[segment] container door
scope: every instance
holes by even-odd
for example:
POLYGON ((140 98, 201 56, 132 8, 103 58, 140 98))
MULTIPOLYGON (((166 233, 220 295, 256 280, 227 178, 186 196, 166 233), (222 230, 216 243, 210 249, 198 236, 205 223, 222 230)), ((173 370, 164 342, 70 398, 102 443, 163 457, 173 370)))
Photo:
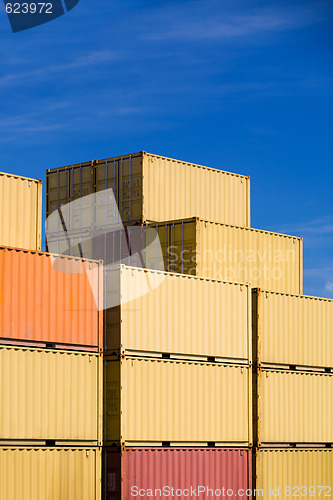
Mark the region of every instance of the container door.
POLYGON ((142 185, 143 179, 142 175, 143 169, 142 165, 143 159, 142 155, 134 155, 136 156, 123 157, 118 160, 119 168, 119 200, 118 202, 120 215, 122 222, 143 222, 142 208, 143 204, 142 185))

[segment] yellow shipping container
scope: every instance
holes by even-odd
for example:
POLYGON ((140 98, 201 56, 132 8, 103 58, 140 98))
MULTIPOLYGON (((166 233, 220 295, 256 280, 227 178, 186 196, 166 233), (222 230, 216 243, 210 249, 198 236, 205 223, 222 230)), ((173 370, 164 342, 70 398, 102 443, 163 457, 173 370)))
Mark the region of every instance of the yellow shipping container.
POLYGON ((333 317, 333 300, 299 295, 290 295, 255 289, 253 295, 254 356, 259 365, 291 365, 333 368, 333 337, 332 333, 333 317))
POLYGON ((57 442, 70 441, 82 441, 97 445, 101 444, 102 432, 102 359, 100 355, 89 353, 8 347, 0 346, 0 379, 2 383, 0 387, 0 443, 42 441, 53 441, 57 442))
POLYGON ((0 172, 0 245, 20 248, 24 249, 37 250, 41 250, 41 232, 42 210, 42 181, 0 172))
POLYGON ((318 498, 332 497, 333 483, 333 449, 262 449, 256 451, 255 469, 256 473, 256 477, 253 486, 256 490, 256 497, 263 498, 270 498, 277 497, 282 500, 298 497, 319 499, 318 498))
POLYGON ((109 352, 133 353, 139 351, 162 353, 171 353, 185 357, 195 356, 200 358, 209 357, 248 362, 251 358, 251 290, 249 286, 157 271, 151 271, 122 265, 108 272, 107 282, 108 286, 107 300, 120 305, 106 310, 106 335, 105 350, 109 352))
MULTIPOLYGON (((250 226, 250 181, 249 177, 142 152, 121 156, 78 164, 47 171, 47 216, 60 206, 83 196, 108 189, 113 189, 121 218, 122 222, 136 222, 161 221, 196 216, 210 220, 247 227, 250 226)), ((87 207, 83 207, 82 213, 73 214, 71 229, 87 229, 94 225, 100 226, 112 221, 117 207, 110 207, 110 214, 87 212, 87 207)))
POLYGON ((9 448, 0 448, 0 500, 100 500, 101 496, 101 448, 25 448, 11 447, 9 448))
POLYGON ((240 283, 250 282, 252 286, 279 292, 300 294, 303 290, 303 243, 302 238, 250 228, 236 227, 193 218, 180 221, 173 221, 163 224, 152 226, 157 228, 164 258, 164 262, 157 262, 153 248, 146 256, 147 267, 158 269, 164 268, 168 271, 183 273, 227 281, 234 281, 240 283))
POLYGON ((333 443, 333 374, 329 374, 314 372, 306 372, 260 369, 255 376, 254 382, 254 389, 256 393, 254 409, 255 439, 258 445, 302 443, 327 444, 333 443))
POLYGON ((251 386, 251 371, 248 366, 215 364, 186 361, 177 361, 129 357, 124 357, 119 360, 106 357, 105 366, 106 399, 105 404, 105 441, 109 444, 113 443, 130 445, 157 446, 167 443, 171 445, 191 445, 204 446, 209 443, 243 445, 248 446, 252 443, 251 386))

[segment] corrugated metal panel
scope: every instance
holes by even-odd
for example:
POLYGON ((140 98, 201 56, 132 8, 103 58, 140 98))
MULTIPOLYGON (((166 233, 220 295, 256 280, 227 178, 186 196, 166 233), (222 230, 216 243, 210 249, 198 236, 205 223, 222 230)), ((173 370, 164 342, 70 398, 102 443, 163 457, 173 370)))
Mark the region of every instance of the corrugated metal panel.
POLYGON ((51 254, 30 252, 0 247, 0 333, 1 343, 14 342, 18 344, 33 342, 72 345, 72 347, 102 350, 103 320, 103 281, 102 264, 94 261, 83 261, 68 257, 59 257, 51 254))
POLYGON ((99 354, 4 347, 0 347, 0 403, 0 438, 2 442, 12 440, 30 441, 34 440, 75 441, 86 441, 100 443, 101 439, 102 397, 102 359, 99 354))
POLYGON ((17 247, 26 249, 37 250, 41 250, 41 230, 42 208, 42 181, 0 172, 0 245, 17 247))
MULTIPOLYGON (((133 155, 122 157, 118 159, 118 203, 119 213, 123 222, 126 223, 135 221, 142 222, 144 215, 144 211, 143 207, 147 204, 144 198, 146 195, 143 190, 143 178, 146 173, 145 165, 145 153, 141 153, 138 155, 133 155)), ((159 188, 158 184, 155 189, 159 188)))
POLYGON ((101 500, 101 449, 95 448, 0 448, 0 500, 101 500))
POLYGON ((256 494, 261 498, 272 498, 272 491, 274 488, 275 496, 282 500, 296 497, 314 498, 331 497, 333 485, 333 450, 306 449, 300 450, 293 450, 272 449, 268 450, 258 450, 256 458, 256 475, 257 475, 255 488, 263 491, 256 494))
POLYGON ((258 427, 259 443, 333 443, 333 374, 325 374, 306 372, 295 372, 259 369, 258 382, 258 427))
POLYGON ((106 412, 106 441, 145 445, 145 443, 158 444, 164 442, 201 444, 205 445, 209 442, 248 445, 252 440, 252 422, 250 417, 251 401, 251 370, 246 366, 202 363, 196 362, 173 361, 128 357, 120 360, 106 360, 105 388, 106 392, 105 408, 106 412))
POLYGON ((251 358, 250 344, 251 340, 251 290, 249 286, 222 282, 177 274, 163 273, 156 271, 148 271, 132 267, 123 266, 109 272, 108 281, 110 285, 109 291, 120 305, 106 311, 106 351, 123 350, 150 351, 247 360, 251 358), (146 283, 153 285, 157 279, 162 279, 161 284, 144 295, 139 295, 146 283), (130 300, 133 295, 138 298, 130 300))
POLYGON ((252 488, 251 467, 252 461, 250 449, 205 448, 126 448, 122 451, 105 447, 103 459, 104 464, 103 483, 103 500, 118 500, 130 498, 139 490, 143 490, 140 497, 146 499, 154 495, 150 495, 149 488, 154 494, 156 489, 164 490, 165 496, 172 496, 170 488, 174 488, 174 496, 181 498, 197 496, 216 498, 223 495, 221 490, 225 487, 225 496, 228 489, 229 495, 238 498, 238 491, 242 489, 245 497, 245 491, 252 488), (179 491, 176 496, 176 490, 182 490, 183 494, 179 491), (203 486, 208 489, 202 490, 203 486))
MULTIPOLYGON (((94 193, 95 189, 95 179, 93 162, 87 162, 75 165, 71 165, 65 168, 55 169, 50 175, 47 171, 47 216, 64 205, 81 197, 94 193)), ((77 230, 91 228, 94 224, 94 212, 89 204, 87 207, 84 203, 78 207, 77 213, 68 214, 68 220, 70 220, 70 226, 71 230, 77 230)))
MULTIPOLYGON (((279 292, 300 294, 303 288, 303 243, 301 238, 249 228, 237 227, 195 219, 190 219, 181 221, 171 221, 164 225, 158 225, 158 232, 165 261, 165 270, 201 276, 227 281, 233 281, 241 283, 250 282, 252 286, 279 292)), ((147 267, 160 268, 160 263, 151 255, 147 254, 147 267)))
POLYGON ((256 355, 258 363, 297 365, 320 367, 333 367, 333 338, 332 334, 333 316, 333 300, 305 296, 280 294, 267 291, 253 290, 253 300, 258 302, 257 311, 254 318, 255 334, 257 338, 257 351, 256 355))
MULTIPOLYGON (((47 215, 51 214, 55 209, 79 197, 109 188, 113 189, 121 218, 124 223, 131 222, 161 221, 196 216, 210 220, 246 227, 250 225, 250 178, 248 177, 150 154, 143 152, 78 164, 47 171, 47 215)), ((83 211, 81 217, 78 213, 71 229, 86 229, 94 225, 104 225, 105 214, 95 213, 90 210, 89 214, 83 211)))
POLYGON ((163 221, 196 216, 208 220, 246 227, 250 227, 250 178, 177 160, 149 154, 144 154, 143 159, 143 221, 149 220, 159 222, 163 221))

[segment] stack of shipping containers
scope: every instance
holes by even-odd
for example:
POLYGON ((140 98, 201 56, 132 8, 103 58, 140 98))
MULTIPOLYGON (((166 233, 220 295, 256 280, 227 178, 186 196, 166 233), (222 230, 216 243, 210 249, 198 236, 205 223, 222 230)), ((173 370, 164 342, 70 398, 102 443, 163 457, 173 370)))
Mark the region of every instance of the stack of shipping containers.
MULTIPOLYGON (((144 490, 173 486, 175 490, 208 485, 214 489, 223 487, 234 490, 251 488, 252 402, 251 337, 251 290, 249 285, 216 279, 213 274, 207 278, 174 273, 145 269, 122 264, 105 273, 105 298, 107 304, 117 304, 105 311, 104 325, 105 409, 104 432, 104 499, 128 498, 135 487, 144 490), (142 293, 148 282, 149 293, 142 293)), ((110 188, 114 190, 120 216, 128 232, 135 229, 134 224, 149 226, 154 221, 162 224, 169 220, 196 216, 245 227, 249 225, 249 178, 140 152, 135 155, 82 164, 48 172, 47 214, 81 196, 110 188)), ((90 241, 101 220, 97 211, 83 220, 90 221, 81 227, 79 215, 70 219, 71 238, 80 243, 89 242, 81 248, 110 262, 111 248, 90 241)), ((157 268, 149 252, 145 256, 147 267, 157 268)))
POLYGON ((132 487, 158 489, 167 484, 180 489, 204 484, 213 486, 245 491, 253 485, 268 497, 278 494, 283 498, 294 495, 287 488, 327 485, 332 484, 332 358, 332 301, 303 297, 303 243, 301 238, 250 228, 250 178, 141 152, 136 154, 80 164, 47 171, 47 216, 61 208, 69 230, 52 235, 49 242, 75 255, 103 259, 107 264, 122 261, 120 265, 104 272, 105 304, 113 304, 104 315, 104 499, 129 498, 132 487), (101 210, 98 203, 84 202, 82 196, 102 192, 110 188, 114 191, 114 199, 101 210), (117 208, 125 230, 122 234, 106 234, 105 228, 115 220, 117 208), (148 228, 154 229, 160 238, 161 254, 149 243, 148 228), (78 199, 79 203, 66 210, 63 206, 78 199), (250 449, 254 436, 253 471, 250 449))
POLYGON ((41 182, 7 174, 0 174, 0 197, 1 205, 0 250, 0 408, 0 498, 23 500, 67 500, 74 499, 99 500, 101 487, 102 378, 102 317, 99 311, 102 307, 102 265, 98 262, 48 254, 40 252, 41 220, 41 182))
POLYGON ((265 496, 278 496, 283 499, 292 496, 300 496, 309 497, 332 496, 333 464, 333 338, 332 334, 333 316, 333 301, 328 299, 253 289, 253 351, 256 368, 254 375, 254 456, 253 463, 256 488, 265 492, 265 496))

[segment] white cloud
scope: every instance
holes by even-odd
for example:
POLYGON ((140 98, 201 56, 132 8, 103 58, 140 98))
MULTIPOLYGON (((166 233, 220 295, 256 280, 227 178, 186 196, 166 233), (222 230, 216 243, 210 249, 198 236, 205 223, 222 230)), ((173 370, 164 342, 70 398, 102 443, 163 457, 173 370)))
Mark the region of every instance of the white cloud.
POLYGON ((328 281, 325 286, 325 290, 327 290, 329 292, 333 292, 333 281, 328 281))
POLYGON ((278 232, 286 232, 292 234, 298 234, 317 237, 326 235, 327 236, 333 235, 333 216, 325 216, 327 217, 320 218, 297 224, 289 225, 288 224, 279 229, 274 229, 278 232))
POLYGON ((153 30, 146 31, 144 37, 148 39, 161 40, 166 39, 199 40, 207 39, 222 40, 275 32, 281 32, 294 29, 320 21, 324 19, 324 14, 319 7, 292 7, 281 9, 264 8, 242 14, 217 11, 216 7, 210 10, 200 5, 191 9, 182 7, 177 11, 165 10, 163 14, 163 25, 161 21, 161 10, 153 11, 151 17, 155 14, 158 21, 150 25, 157 27, 153 30))
POLYGON ((115 60, 118 56, 114 53, 110 51, 96 51, 77 58, 70 62, 58 65, 52 65, 29 71, 25 72, 8 74, 0 78, 0 86, 11 85, 16 82, 21 84, 23 80, 29 80, 38 79, 38 83, 43 78, 52 75, 55 73, 67 72, 72 69, 83 68, 100 64, 111 60, 115 60))

